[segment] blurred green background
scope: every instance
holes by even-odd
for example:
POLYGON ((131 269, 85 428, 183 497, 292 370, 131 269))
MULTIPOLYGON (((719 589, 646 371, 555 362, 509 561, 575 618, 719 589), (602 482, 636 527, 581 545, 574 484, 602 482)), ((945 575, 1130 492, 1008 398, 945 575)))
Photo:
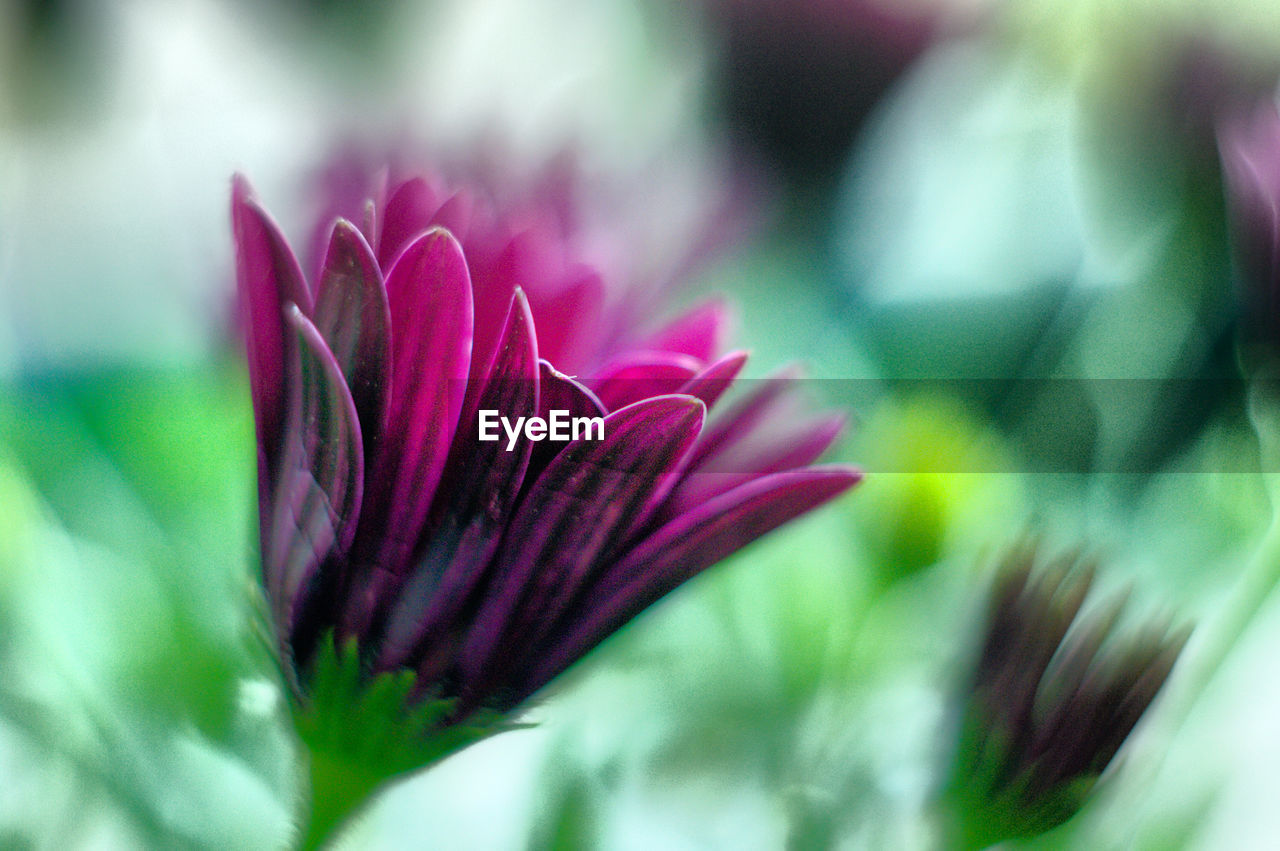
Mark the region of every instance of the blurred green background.
POLYGON ((868 2, 713 0, 693 4, 547 0, 58 2, 10 1, 0 7, 0 846, 20 848, 282 848, 304 792, 256 586, 252 413, 232 308, 229 175, 245 171, 295 239, 308 227, 306 187, 325 157, 346 141, 410 140, 454 158, 496 149, 517 172, 572 146, 587 175, 622 176, 625 219, 670 227, 720 185, 740 186, 746 234, 675 294, 675 306, 721 291, 735 303, 754 375, 804 360, 816 399, 851 411, 854 427, 834 455, 865 467, 868 480, 840 502, 773 534, 675 593, 575 668, 526 713, 535 726, 499 735, 387 790, 339 844, 350 848, 933 848, 939 840, 932 802, 949 756, 948 728, 974 652, 995 555, 1024 532, 1037 531, 1050 551, 1082 546, 1101 557, 1100 586, 1130 590, 1129 613, 1197 626, 1167 691, 1084 813, 1030 848, 1265 848, 1280 831, 1280 688, 1272 674, 1280 624, 1266 534, 1273 521, 1267 399, 1251 410, 1234 349, 1240 314, 1213 126, 1220 106, 1273 96, 1280 69, 1280 6, 1244 0, 939 0, 872 8, 868 2))

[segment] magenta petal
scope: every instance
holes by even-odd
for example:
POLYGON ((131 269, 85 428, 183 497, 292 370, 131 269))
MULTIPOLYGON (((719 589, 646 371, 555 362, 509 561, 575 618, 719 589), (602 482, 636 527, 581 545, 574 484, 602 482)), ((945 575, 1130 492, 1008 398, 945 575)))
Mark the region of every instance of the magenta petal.
POLYGON ((580 440, 569 443, 532 486, 508 527, 508 537, 498 557, 499 575, 477 615, 463 651, 462 665, 469 679, 491 675, 495 666, 512 667, 520 663, 516 656, 566 608, 606 558, 623 545, 669 491, 702 425, 706 409, 698 399, 667 395, 638 403, 606 416, 603 440, 580 440))
POLYGON ((360 232, 349 222, 338 219, 333 228, 318 287, 315 322, 346 379, 358 413, 367 446, 371 447, 381 434, 385 423, 389 378, 389 355, 391 321, 385 286, 373 252, 360 232))
POLYGON ((534 301, 534 308, 539 320, 539 335, 541 354, 548 361, 565 369, 575 369, 598 354, 589 347, 597 335, 604 303, 604 286, 598 272, 589 268, 576 268, 568 273, 567 283, 562 283, 554 293, 538 294, 534 301))
POLYGON ((482 250, 467 257, 474 263, 477 328, 475 355, 477 363, 485 363, 491 355, 512 293, 518 287, 524 290, 537 319, 540 355, 562 369, 572 369, 585 353, 583 339, 592 340, 600 334, 597 325, 604 290, 596 272, 584 268, 566 269, 561 245, 540 230, 530 229, 518 233, 490 251, 482 250))
POLYGON ((448 230, 461 242, 465 242, 472 219, 473 202, 470 195, 460 190, 442 204, 432 217, 431 224, 435 226, 443 227, 448 230))
POLYGON ((691 467, 664 510, 679 513, 738 486, 751 479, 804 466, 816 461, 838 438, 843 431, 847 421, 843 414, 834 414, 807 420, 800 420, 801 413, 789 413, 788 418, 771 424, 722 447, 721 451, 712 456, 705 456, 696 467, 691 467))
MULTIPOLYGON (((521 271, 524 263, 521 242, 517 237, 500 248, 485 245, 483 250, 472 251, 468 244, 468 261, 471 265, 476 331, 473 350, 474 371, 480 371, 490 363, 496 350, 502 319, 509 308, 514 291, 523 287, 528 297, 527 276, 521 271)), ((542 345, 541 338, 538 345, 541 351, 542 345)))
POLYGON ((686 382, 677 392, 681 394, 692 395, 701 399, 710 411, 732 383, 745 364, 749 356, 743 351, 736 351, 728 354, 711 364, 686 382))
POLYGON ((655 333, 641 345, 646 349, 683 354, 704 362, 711 360, 722 347, 722 340, 731 322, 731 311, 727 304, 718 298, 697 306, 655 333))
POLYGON ((349 546, 360 511, 364 475, 361 433, 354 404, 338 367, 319 332, 296 306, 290 305, 286 314, 299 354, 285 448, 285 456, 275 500, 269 546, 264 558, 264 579, 279 624, 293 626, 296 622, 296 600, 325 558, 349 546))
POLYGON ((784 471, 807 465, 815 461, 837 441, 849 421, 843 413, 836 413, 816 418, 789 430, 785 440, 780 440, 766 450, 754 452, 745 458, 745 464, 752 474, 757 475, 784 471))
POLYGON ((704 465, 707 460, 742 439, 768 420, 771 412, 787 394, 791 383, 801 375, 799 367, 792 366, 783 369, 759 383, 753 390, 715 418, 706 429, 694 453, 690 466, 695 469, 704 465))
POLYGON ((670 521, 637 545, 598 579, 572 617, 561 622, 565 630, 551 633, 551 640, 533 651, 535 660, 520 692, 526 695, 535 691, 640 612, 685 581, 777 527, 839 495, 859 481, 862 474, 851 468, 834 466, 790 471, 758 479, 709 501, 670 521))
POLYGON ((312 187, 317 204, 313 227, 307 243, 305 272, 319 276, 329 244, 333 222, 340 218, 361 224, 363 234, 372 246, 377 246, 371 208, 379 206, 384 199, 385 175, 376 173, 360 152, 349 148, 314 173, 312 187))
MULTIPOLYGON (((404 664, 412 653, 449 623, 484 576, 518 497, 533 443, 520 439, 512 451, 506 451, 506 436, 499 427, 499 441, 478 441, 478 410, 495 410, 512 419, 532 415, 538 410, 538 359, 532 316, 523 293, 517 290, 490 374, 483 381, 475 403, 467 402, 433 511, 433 532, 389 614, 377 665, 387 669, 404 664)), ((419 671, 426 678, 438 676, 440 671, 419 671)), ((426 653, 426 660, 441 661, 441 656, 426 653)))
POLYGON ((701 363, 687 355, 654 351, 639 351, 627 355, 602 368, 591 381, 592 389, 607 408, 615 410, 646 398, 675 393, 697 375, 702 367, 701 363))
POLYGON ((232 225, 236 248, 236 270, 239 295, 247 340, 249 369, 259 450, 259 488, 262 497, 271 491, 271 477, 277 467, 284 426, 287 348, 292 345, 283 325, 282 312, 288 303, 298 304, 305 314, 310 312, 311 298, 297 260, 274 221, 259 205, 247 181, 238 174, 233 180, 232 225))
POLYGON ((473 320, 470 279, 460 246, 446 230, 435 229, 419 237, 404 250, 387 278, 388 303, 395 323, 392 332, 392 379, 388 421, 396 426, 386 429, 371 480, 378 490, 370 492, 377 512, 368 512, 372 541, 381 538, 374 562, 394 574, 402 573, 417 542, 454 436, 464 396, 471 354, 473 320))
POLYGON ((422 178, 414 178, 398 185, 389 194, 385 207, 377 255, 380 267, 387 270, 410 241, 429 229, 441 202, 440 195, 422 178))

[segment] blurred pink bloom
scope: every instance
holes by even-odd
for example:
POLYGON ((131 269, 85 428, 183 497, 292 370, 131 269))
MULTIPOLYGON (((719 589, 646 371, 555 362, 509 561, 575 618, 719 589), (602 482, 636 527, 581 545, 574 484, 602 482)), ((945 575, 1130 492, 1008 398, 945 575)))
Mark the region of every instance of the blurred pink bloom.
POLYGON ((1274 102, 1268 100, 1257 105, 1250 111, 1234 113, 1219 124, 1218 137, 1238 271, 1244 304, 1243 328, 1246 336, 1255 341, 1280 342, 1280 115, 1274 102))

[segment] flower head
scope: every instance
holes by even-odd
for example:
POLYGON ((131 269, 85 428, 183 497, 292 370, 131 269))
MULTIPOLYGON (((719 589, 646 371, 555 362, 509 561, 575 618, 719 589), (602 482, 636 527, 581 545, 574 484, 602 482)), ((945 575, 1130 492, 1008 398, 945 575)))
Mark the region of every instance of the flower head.
POLYGON ((958 826, 960 848, 982 848, 1010 838, 1038 835, 1065 822, 1081 808, 1095 784, 1166 681, 1188 635, 1185 631, 1172 634, 1162 627, 1150 627, 1134 638, 1114 635, 1123 600, 1081 615, 1093 574, 1087 569, 1072 570, 1069 561, 1048 566, 1034 576, 1035 550, 1027 544, 1009 555, 993 590, 985 637, 970 690, 947 794, 958 826))
POLYGON ((286 674, 298 706, 313 699, 318 665, 355 647, 361 681, 408 674, 408 702, 446 701, 438 726, 450 726, 480 711, 512 709, 659 597, 743 545, 852 486, 859 474, 845 467, 809 467, 837 436, 843 418, 803 413, 784 375, 765 381, 708 425, 705 418, 747 359, 743 352, 717 353, 727 311, 718 301, 702 305, 656 331, 643 333, 632 324, 636 301, 580 262, 554 228, 516 221, 476 195, 444 193, 424 178, 386 184, 364 208, 360 225, 331 220, 309 284, 292 249, 241 178, 235 181, 232 214, 258 439, 263 578, 286 674), (554 409, 603 420, 603 434, 568 440, 479 441, 480 411, 546 419, 554 409))

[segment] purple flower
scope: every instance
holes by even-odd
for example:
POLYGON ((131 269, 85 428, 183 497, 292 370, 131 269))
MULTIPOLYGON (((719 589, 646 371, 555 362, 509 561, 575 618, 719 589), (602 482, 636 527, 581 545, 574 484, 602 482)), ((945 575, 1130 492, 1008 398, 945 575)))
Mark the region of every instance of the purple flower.
POLYGON ((468 193, 445 193, 425 178, 386 185, 364 208, 359 224, 331 219, 309 284, 292 249, 241 178, 233 190, 232 218, 257 430, 263 579, 284 667, 297 705, 313 698, 317 662, 327 647, 358 652, 362 680, 411 672, 409 703, 448 700, 443 727, 482 712, 511 710, 657 599, 743 545, 850 488, 860 475, 849 467, 808 467, 835 440, 844 419, 807 414, 798 408, 786 374, 764 382, 707 424, 707 414, 743 366, 745 353, 717 354, 727 311, 718 301, 702 305, 652 333, 634 327, 636 298, 577 261, 563 233, 534 219, 521 220, 468 193), (564 441, 479 441, 480 411, 547 419, 553 409, 603 421, 603 435, 564 441))
POLYGON ((1235 246, 1236 259, 1244 303, 1243 329, 1252 342, 1280 343, 1280 112, 1273 101, 1265 101, 1247 113, 1236 113, 1219 124, 1218 138, 1235 246))
POLYGON ((983 848, 1011 838, 1035 836, 1065 822, 1082 807, 1097 780, 1162 688, 1189 634, 1152 625, 1136 636, 1115 636, 1123 599, 1080 614, 1092 581, 1091 570, 1072 570, 1069 560, 1046 566, 1034 577, 1035 547, 1025 544, 1008 555, 993 590, 986 633, 968 698, 948 791, 957 848, 983 848))

